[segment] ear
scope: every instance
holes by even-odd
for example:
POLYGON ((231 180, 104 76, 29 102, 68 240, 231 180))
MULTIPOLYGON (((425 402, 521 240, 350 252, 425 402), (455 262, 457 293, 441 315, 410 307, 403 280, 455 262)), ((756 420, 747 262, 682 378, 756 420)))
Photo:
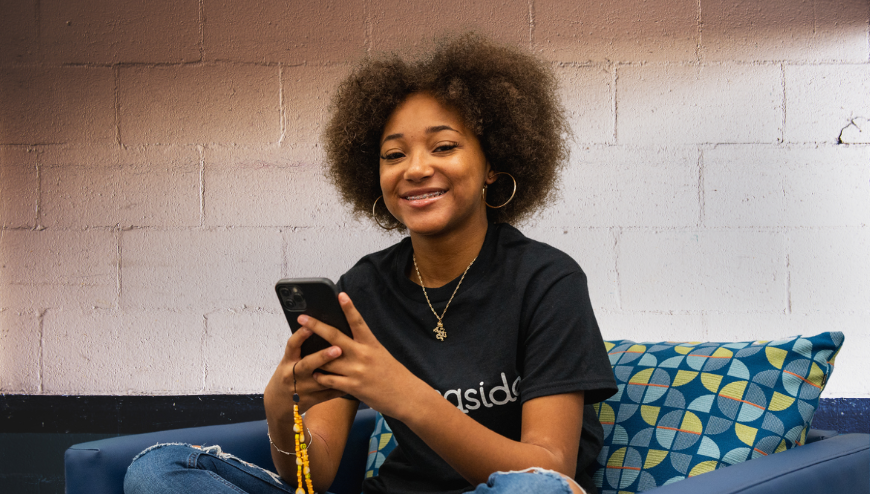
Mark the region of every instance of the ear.
POLYGON ((489 162, 487 160, 486 164, 485 175, 486 175, 485 184, 490 185, 496 181, 497 177, 497 173, 492 168, 489 162))

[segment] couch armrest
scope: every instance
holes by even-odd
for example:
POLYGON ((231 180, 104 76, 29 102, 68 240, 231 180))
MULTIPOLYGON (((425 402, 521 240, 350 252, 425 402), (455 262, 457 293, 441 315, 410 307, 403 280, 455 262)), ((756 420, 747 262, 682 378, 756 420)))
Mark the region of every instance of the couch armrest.
POLYGON ((863 494, 870 492, 870 434, 843 434, 761 458, 752 460, 647 491, 651 494, 777 494, 781 493, 798 494, 840 493, 863 494))
MULTIPOLYGON (((179 442, 200 445, 220 445, 223 450, 261 467, 274 471, 268 439, 266 420, 252 422, 171 430, 118 437, 74 445, 65 452, 66 494, 123 494, 123 481, 127 468, 135 456, 146 448, 158 443, 179 442)), ((329 491, 338 494, 350 493, 358 494, 365 468, 369 437, 374 427, 375 412, 371 410, 360 410, 357 414, 336 479, 329 491)))

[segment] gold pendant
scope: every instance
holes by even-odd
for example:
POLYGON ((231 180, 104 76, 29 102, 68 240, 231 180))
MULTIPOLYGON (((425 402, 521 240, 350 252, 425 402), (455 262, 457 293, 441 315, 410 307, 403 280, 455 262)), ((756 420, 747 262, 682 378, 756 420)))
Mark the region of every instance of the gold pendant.
POLYGON ((441 341, 445 341, 444 340, 447 336, 446 330, 444 328, 443 323, 439 320, 437 327, 432 330, 436 333, 436 338, 441 341))

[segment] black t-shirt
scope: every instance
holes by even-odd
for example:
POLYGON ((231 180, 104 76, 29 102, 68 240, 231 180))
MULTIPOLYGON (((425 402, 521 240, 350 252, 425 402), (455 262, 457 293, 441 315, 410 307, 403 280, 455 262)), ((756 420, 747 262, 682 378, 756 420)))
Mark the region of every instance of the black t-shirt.
MULTIPOLYGON (((602 444, 602 429, 590 404, 604 400, 616 391, 615 381, 589 299, 585 275, 575 261, 558 249, 527 238, 508 224, 494 224, 489 226, 481 251, 451 303, 443 321, 448 337, 440 342, 433 331, 438 322, 425 300, 422 288, 405 277, 412 262, 412 247, 409 237, 387 249, 364 257, 338 281, 340 289, 347 292, 377 339, 399 362, 479 423, 508 438, 520 441, 522 403, 532 398, 584 390, 586 396, 576 479, 590 494, 597 491, 584 469, 596 458, 602 444)), ((468 491, 474 488, 400 421, 386 416, 398 444, 380 468, 378 476, 364 480, 363 489, 366 494, 386 492, 442 493, 468 491)), ((426 289, 432 304, 440 315, 457 285, 459 277, 441 288, 426 289)))

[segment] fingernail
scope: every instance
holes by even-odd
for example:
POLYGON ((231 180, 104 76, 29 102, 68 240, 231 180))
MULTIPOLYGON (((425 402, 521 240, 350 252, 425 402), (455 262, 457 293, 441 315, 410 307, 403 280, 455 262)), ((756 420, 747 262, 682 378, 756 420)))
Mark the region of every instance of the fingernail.
POLYGON ((328 349, 328 355, 331 357, 335 357, 339 356, 341 352, 340 348, 336 347, 332 347, 328 349))
POLYGON ((338 297, 340 302, 345 303, 346 303, 350 300, 349 297, 345 292, 341 292, 338 297))
POLYGON ((304 325, 309 321, 309 317, 308 316, 303 314, 298 317, 297 320, 300 324, 304 325))

